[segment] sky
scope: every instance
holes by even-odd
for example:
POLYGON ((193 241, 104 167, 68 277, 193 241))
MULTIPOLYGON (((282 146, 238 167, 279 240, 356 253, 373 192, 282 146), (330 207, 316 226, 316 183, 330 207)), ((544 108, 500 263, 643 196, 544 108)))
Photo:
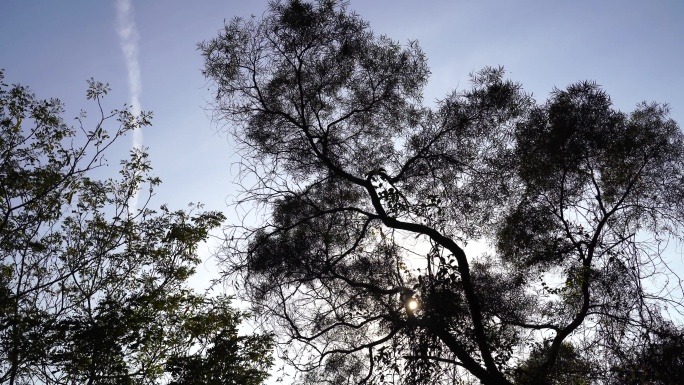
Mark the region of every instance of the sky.
MULTIPOLYGON (((0 68, 5 68, 5 82, 27 85, 41 98, 59 97, 66 105, 65 120, 75 117, 81 109, 92 110, 93 104, 85 100, 86 78, 109 83, 112 89, 104 104, 109 109, 119 108, 125 103, 154 114, 153 126, 123 140, 110 159, 122 159, 133 145, 148 147, 155 174, 163 180, 153 204, 169 203, 171 208, 183 208, 190 202, 203 202, 207 209, 225 211, 231 221, 236 219, 228 205, 235 190, 232 164, 239 160, 220 124, 210 119, 211 85, 201 73, 203 62, 196 43, 215 37, 226 21, 236 16, 262 15, 267 7, 267 0, 70 0, 0 0, 0 68)), ((563 88, 576 81, 593 80, 604 87, 619 110, 630 111, 641 101, 669 102, 673 119, 684 124, 684 5, 681 0, 634 1, 630 0, 518 0, 351 0, 348 7, 366 19, 377 34, 384 34, 402 43, 417 39, 426 54, 433 74, 424 95, 428 105, 455 89, 468 87, 468 74, 487 66, 505 66, 509 78, 517 81, 541 103, 554 87, 563 88)), ((206 275, 216 270, 210 260, 199 271, 206 275)), ((117 161, 112 161, 112 172, 116 172, 117 161)))
MULTIPOLYGON (((6 82, 27 85, 41 98, 57 97, 66 103, 66 118, 74 117, 80 109, 92 109, 93 105, 85 100, 86 80, 90 78, 109 83, 112 89, 106 100, 107 108, 119 108, 125 103, 154 113, 153 125, 138 138, 128 137, 121 149, 125 155, 132 143, 148 147, 155 172, 164 181, 157 198, 176 207, 201 200, 208 209, 225 209, 233 189, 230 163, 239 160, 233 152, 228 138, 220 131, 221 124, 210 119, 211 86, 201 73, 203 62, 196 44, 215 36, 226 20, 236 16, 261 15, 267 8, 267 0, 128 0, 108 1, 0 0, 0 67, 5 69, 6 82), (130 5, 122 20, 121 4, 130 5)), ((367 20, 377 34, 384 34, 402 43, 417 39, 428 58, 433 75, 424 95, 426 103, 432 103, 452 90, 468 87, 468 74, 485 66, 504 66, 510 78, 519 82, 541 102, 555 86, 562 88, 575 81, 595 80, 605 88, 619 109, 629 111, 642 100, 669 102, 674 120, 684 122, 684 76, 681 71, 684 54, 684 1, 547 1, 469 0, 465 1, 351 0, 349 6, 367 20)))

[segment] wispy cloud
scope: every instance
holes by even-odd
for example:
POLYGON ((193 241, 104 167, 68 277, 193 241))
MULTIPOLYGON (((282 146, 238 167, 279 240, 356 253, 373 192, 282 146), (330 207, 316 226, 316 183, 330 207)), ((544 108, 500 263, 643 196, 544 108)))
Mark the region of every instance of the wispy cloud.
MULTIPOLYGON (((117 0, 117 30, 120 40, 120 44, 126 63, 128 78, 128 85, 132 112, 135 116, 139 115, 141 110, 140 103, 140 97, 142 89, 140 69, 138 61, 138 43, 139 37, 137 31, 130 0, 117 0)), ((133 149, 141 149, 143 144, 143 137, 141 128, 136 128, 133 132, 133 149)), ((137 206, 138 195, 137 191, 129 203, 134 212, 137 206)))

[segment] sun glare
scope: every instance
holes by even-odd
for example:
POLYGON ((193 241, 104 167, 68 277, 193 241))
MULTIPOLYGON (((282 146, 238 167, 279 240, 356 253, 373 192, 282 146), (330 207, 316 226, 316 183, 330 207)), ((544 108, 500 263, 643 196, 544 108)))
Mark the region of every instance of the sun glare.
POLYGON ((407 303, 408 308, 411 310, 416 310, 418 307, 418 302, 414 299, 410 299, 407 303))

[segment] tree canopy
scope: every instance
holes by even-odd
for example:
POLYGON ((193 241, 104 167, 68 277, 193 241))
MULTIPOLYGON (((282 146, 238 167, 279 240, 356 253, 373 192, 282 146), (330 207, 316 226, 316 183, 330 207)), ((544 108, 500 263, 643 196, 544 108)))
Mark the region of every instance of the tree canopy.
POLYGON ((649 380, 654 384, 674 384, 682 368, 682 285, 664 258, 667 244, 682 240, 684 219, 684 137, 663 103, 641 103, 629 114, 613 108, 609 95, 591 80, 552 90, 547 100, 539 102, 506 77, 503 68, 486 68, 471 75, 471 87, 455 90, 431 106, 423 104, 422 93, 430 74, 425 56, 416 41, 402 45, 374 31, 342 1, 272 1, 263 17, 232 19, 216 37, 199 45, 205 59, 205 75, 215 83, 217 116, 227 122, 242 157, 240 180, 245 188, 236 203, 257 210, 227 240, 224 257, 226 277, 235 280, 259 317, 270 324, 286 348, 281 354, 299 369, 298 382, 337 384, 419 384, 477 382, 484 384, 602 384, 649 380), (483 253, 466 253, 466 245, 475 243, 489 247, 483 253))
POLYGON ((170 210, 167 205, 155 210, 147 206, 159 179, 150 174, 151 167, 144 151, 137 148, 121 165, 120 179, 95 179, 97 169, 106 165, 105 154, 115 141, 127 132, 150 124, 151 113, 134 115, 127 109, 104 112, 102 100, 109 90, 106 84, 90 81, 86 97, 96 103, 97 115, 89 118, 82 112, 74 128, 62 120, 63 106, 58 99, 38 100, 25 86, 5 84, 0 70, 0 382, 10 384, 197 384, 262 384, 271 364, 271 339, 269 335, 238 335, 237 328, 245 314, 231 307, 229 297, 194 292, 186 283, 200 261, 196 249, 225 218, 220 212, 204 212, 198 204, 188 210, 170 210), (139 191, 148 193, 139 208, 134 203, 139 191))

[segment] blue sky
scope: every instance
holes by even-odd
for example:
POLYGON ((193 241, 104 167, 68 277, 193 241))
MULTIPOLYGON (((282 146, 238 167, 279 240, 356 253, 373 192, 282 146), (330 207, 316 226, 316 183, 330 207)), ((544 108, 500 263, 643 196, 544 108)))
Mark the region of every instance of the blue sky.
MULTIPOLYGON (((640 100, 669 102, 674 120, 684 123, 684 76, 681 70, 684 59, 684 2, 677 0, 630 1, 616 0, 578 0, 572 1, 534 0, 450 0, 351 0, 349 7, 369 21, 374 30, 401 42, 416 38, 426 52, 433 74, 425 95, 426 102, 430 103, 454 89, 467 87, 468 74, 485 66, 503 65, 511 78, 519 82, 541 102, 555 86, 562 88, 573 82, 586 79, 595 80, 606 89, 619 109, 629 112, 640 100)), ((137 56, 140 72, 140 105, 143 110, 154 112, 153 126, 143 133, 144 146, 149 147, 155 173, 164 180, 154 204, 169 203, 171 207, 184 207, 189 202, 204 202, 208 209, 226 210, 234 189, 230 163, 237 160, 229 141, 205 110, 211 98, 210 86, 201 74, 202 58, 196 47, 197 42, 212 38, 227 20, 235 16, 261 15, 266 9, 266 0, 131 0, 131 16, 137 30, 137 56)), ((107 99, 107 107, 113 109, 131 101, 126 59, 121 47, 116 1, 0 0, 0 67, 5 69, 6 82, 29 85, 40 98, 57 97, 67 104, 66 118, 74 117, 80 109, 92 109, 93 105, 85 101, 86 79, 91 77, 110 84, 113 90, 107 99)), ((131 145, 131 138, 126 138, 109 160, 125 156, 131 145)))

